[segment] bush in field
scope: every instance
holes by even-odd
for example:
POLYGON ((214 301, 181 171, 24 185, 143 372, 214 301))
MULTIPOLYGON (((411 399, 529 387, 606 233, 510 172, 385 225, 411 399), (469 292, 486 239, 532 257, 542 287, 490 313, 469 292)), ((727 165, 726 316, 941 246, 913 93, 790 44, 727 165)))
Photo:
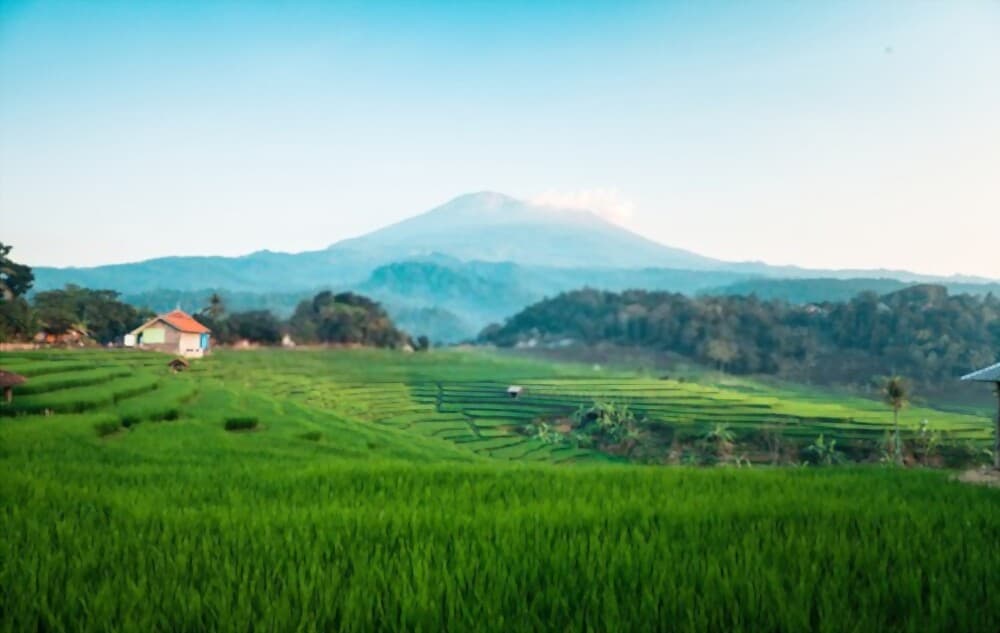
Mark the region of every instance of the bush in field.
POLYGON ((142 419, 136 415, 127 414, 120 417, 120 425, 126 428, 130 428, 140 423, 142 419))
POLYGON ((225 430, 230 431, 237 431, 252 430, 258 428, 259 422, 256 417, 246 416, 248 417, 231 417, 226 419, 224 425, 225 430))
POLYGON ((103 421, 94 425, 94 429, 99 437, 104 437, 110 435, 119 431, 122 427, 120 423, 116 421, 103 421))
POLYGON ((309 441, 314 442, 319 442, 322 438, 322 433, 319 431, 309 431, 299 435, 300 438, 309 441))
POLYGON ((815 441, 804 450, 804 457, 810 463, 817 465, 830 466, 841 463, 845 460, 843 453, 836 448, 837 443, 837 439, 825 439, 823 434, 820 434, 815 441))
POLYGON ((708 454, 719 460, 723 460, 731 456, 735 443, 735 436, 728 424, 722 423, 716 423, 707 431, 703 438, 703 444, 708 454))
POLYGON ((954 442, 940 445, 937 450, 945 467, 956 469, 989 464, 992 460, 991 452, 970 442, 954 442))
POLYGON ((923 465, 929 466, 936 457, 941 443, 941 434, 930 427, 929 423, 926 419, 921 422, 920 430, 917 435, 913 440, 913 446, 914 452, 919 458, 923 465))
POLYGON ((590 438, 590 445, 615 452, 631 453, 645 440, 646 436, 642 428, 645 420, 638 418, 628 405, 607 401, 594 401, 590 406, 581 406, 573 415, 574 436, 580 438, 577 442, 584 445, 583 438, 590 438))

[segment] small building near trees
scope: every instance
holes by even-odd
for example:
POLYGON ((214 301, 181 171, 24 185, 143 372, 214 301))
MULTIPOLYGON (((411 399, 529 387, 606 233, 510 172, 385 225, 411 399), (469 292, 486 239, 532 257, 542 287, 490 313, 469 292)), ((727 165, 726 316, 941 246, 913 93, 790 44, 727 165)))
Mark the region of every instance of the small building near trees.
POLYGON ((38 345, 72 347, 70 346, 83 346, 92 342, 89 333, 81 326, 70 326, 61 331, 55 331, 47 329, 40 330, 32 339, 38 345))
POLYGON ((198 358, 209 352, 210 348, 211 331, 188 314, 180 310, 175 310, 168 313, 156 316, 131 332, 126 338, 125 345, 165 352, 189 358, 198 358))

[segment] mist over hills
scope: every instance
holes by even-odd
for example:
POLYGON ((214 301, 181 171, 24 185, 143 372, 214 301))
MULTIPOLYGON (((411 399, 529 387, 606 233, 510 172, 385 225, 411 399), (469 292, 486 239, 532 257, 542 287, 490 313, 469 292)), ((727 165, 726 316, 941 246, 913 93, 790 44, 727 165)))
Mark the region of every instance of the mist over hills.
POLYGON ((238 257, 165 257, 140 262, 84 268, 35 268, 37 291, 71 284, 119 291, 130 301, 160 310, 179 306, 196 311, 213 290, 228 296, 231 309, 265 308, 289 314, 298 300, 320 289, 357 290, 382 301, 402 325, 441 341, 472 337, 487 323, 499 321, 530 304, 557 293, 586 286, 614 291, 635 288, 686 293, 757 294, 763 298, 815 301, 839 298, 865 290, 884 292, 918 282, 944 282, 954 291, 985 293, 1000 286, 976 285, 977 278, 943 278, 898 271, 820 271, 750 262, 727 262, 657 243, 584 210, 554 208, 527 203, 499 193, 485 192, 462 195, 432 210, 356 238, 340 241, 323 250, 294 253, 261 251, 238 257))

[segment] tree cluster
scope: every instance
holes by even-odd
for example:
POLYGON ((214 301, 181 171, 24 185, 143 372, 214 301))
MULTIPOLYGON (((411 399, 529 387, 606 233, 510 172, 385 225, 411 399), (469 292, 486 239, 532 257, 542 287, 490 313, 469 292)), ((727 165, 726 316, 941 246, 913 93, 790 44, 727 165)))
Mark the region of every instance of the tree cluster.
MULTIPOLYGON (((431 345, 424 335, 415 340, 396 327, 380 304, 364 296, 348 292, 336 294, 324 290, 311 299, 300 301, 290 320, 282 320, 267 310, 252 310, 228 314, 220 296, 214 293, 197 318, 212 331, 213 339, 223 344, 244 340, 265 345, 279 344, 287 333, 298 343, 334 343, 396 348, 408 345, 418 350, 425 350, 431 345)), ((69 285, 62 289, 37 293, 29 302, 27 295, 34 280, 30 267, 12 262, 8 257, 11 247, 0 244, 0 341, 29 341, 39 332, 61 334, 75 328, 100 344, 120 342, 123 336, 153 316, 152 311, 137 308, 120 300, 117 292, 110 290, 95 290, 69 285)))
POLYGON ((364 296, 348 292, 336 294, 324 290, 313 297, 300 302, 290 319, 285 322, 268 311, 258 310, 226 314, 220 298, 214 294, 208 305, 198 318, 213 331, 213 335, 220 343, 231 343, 242 340, 263 344, 277 344, 287 333, 296 343, 315 344, 354 344, 367 346, 396 348, 410 345, 418 350, 429 348, 429 342, 424 336, 413 342, 408 335, 396 327, 380 304, 364 296))
POLYGON ((95 342, 103 344, 120 341, 124 334, 138 326, 152 314, 120 301, 118 293, 110 290, 93 290, 69 284, 64 289, 42 292, 29 299, 27 295, 32 286, 34 277, 30 267, 9 260, 10 246, 0 243, 0 341, 28 341, 40 332, 59 335, 71 329, 77 329, 95 342))
POLYGON ((954 378, 975 368, 994 363, 1000 348, 1000 302, 995 296, 949 295, 944 287, 923 284, 884 295, 865 292, 848 301, 795 305, 780 301, 763 301, 753 296, 705 296, 693 298, 674 293, 633 290, 617 293, 587 289, 565 293, 526 308, 503 324, 490 326, 479 335, 482 341, 508 347, 529 342, 540 345, 571 341, 588 345, 608 343, 672 352, 735 373, 777 374, 799 379, 849 383, 869 381, 872 376, 901 373, 920 383, 954 378))

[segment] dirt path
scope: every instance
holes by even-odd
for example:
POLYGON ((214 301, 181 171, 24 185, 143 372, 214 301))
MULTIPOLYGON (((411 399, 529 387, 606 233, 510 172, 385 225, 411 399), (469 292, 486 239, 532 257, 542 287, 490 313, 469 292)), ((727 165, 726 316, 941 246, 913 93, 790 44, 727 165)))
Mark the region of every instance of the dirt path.
POLYGON ((1000 470, 984 468, 979 469, 969 470, 963 472, 956 476, 956 479, 962 482, 1000 488, 1000 470))

